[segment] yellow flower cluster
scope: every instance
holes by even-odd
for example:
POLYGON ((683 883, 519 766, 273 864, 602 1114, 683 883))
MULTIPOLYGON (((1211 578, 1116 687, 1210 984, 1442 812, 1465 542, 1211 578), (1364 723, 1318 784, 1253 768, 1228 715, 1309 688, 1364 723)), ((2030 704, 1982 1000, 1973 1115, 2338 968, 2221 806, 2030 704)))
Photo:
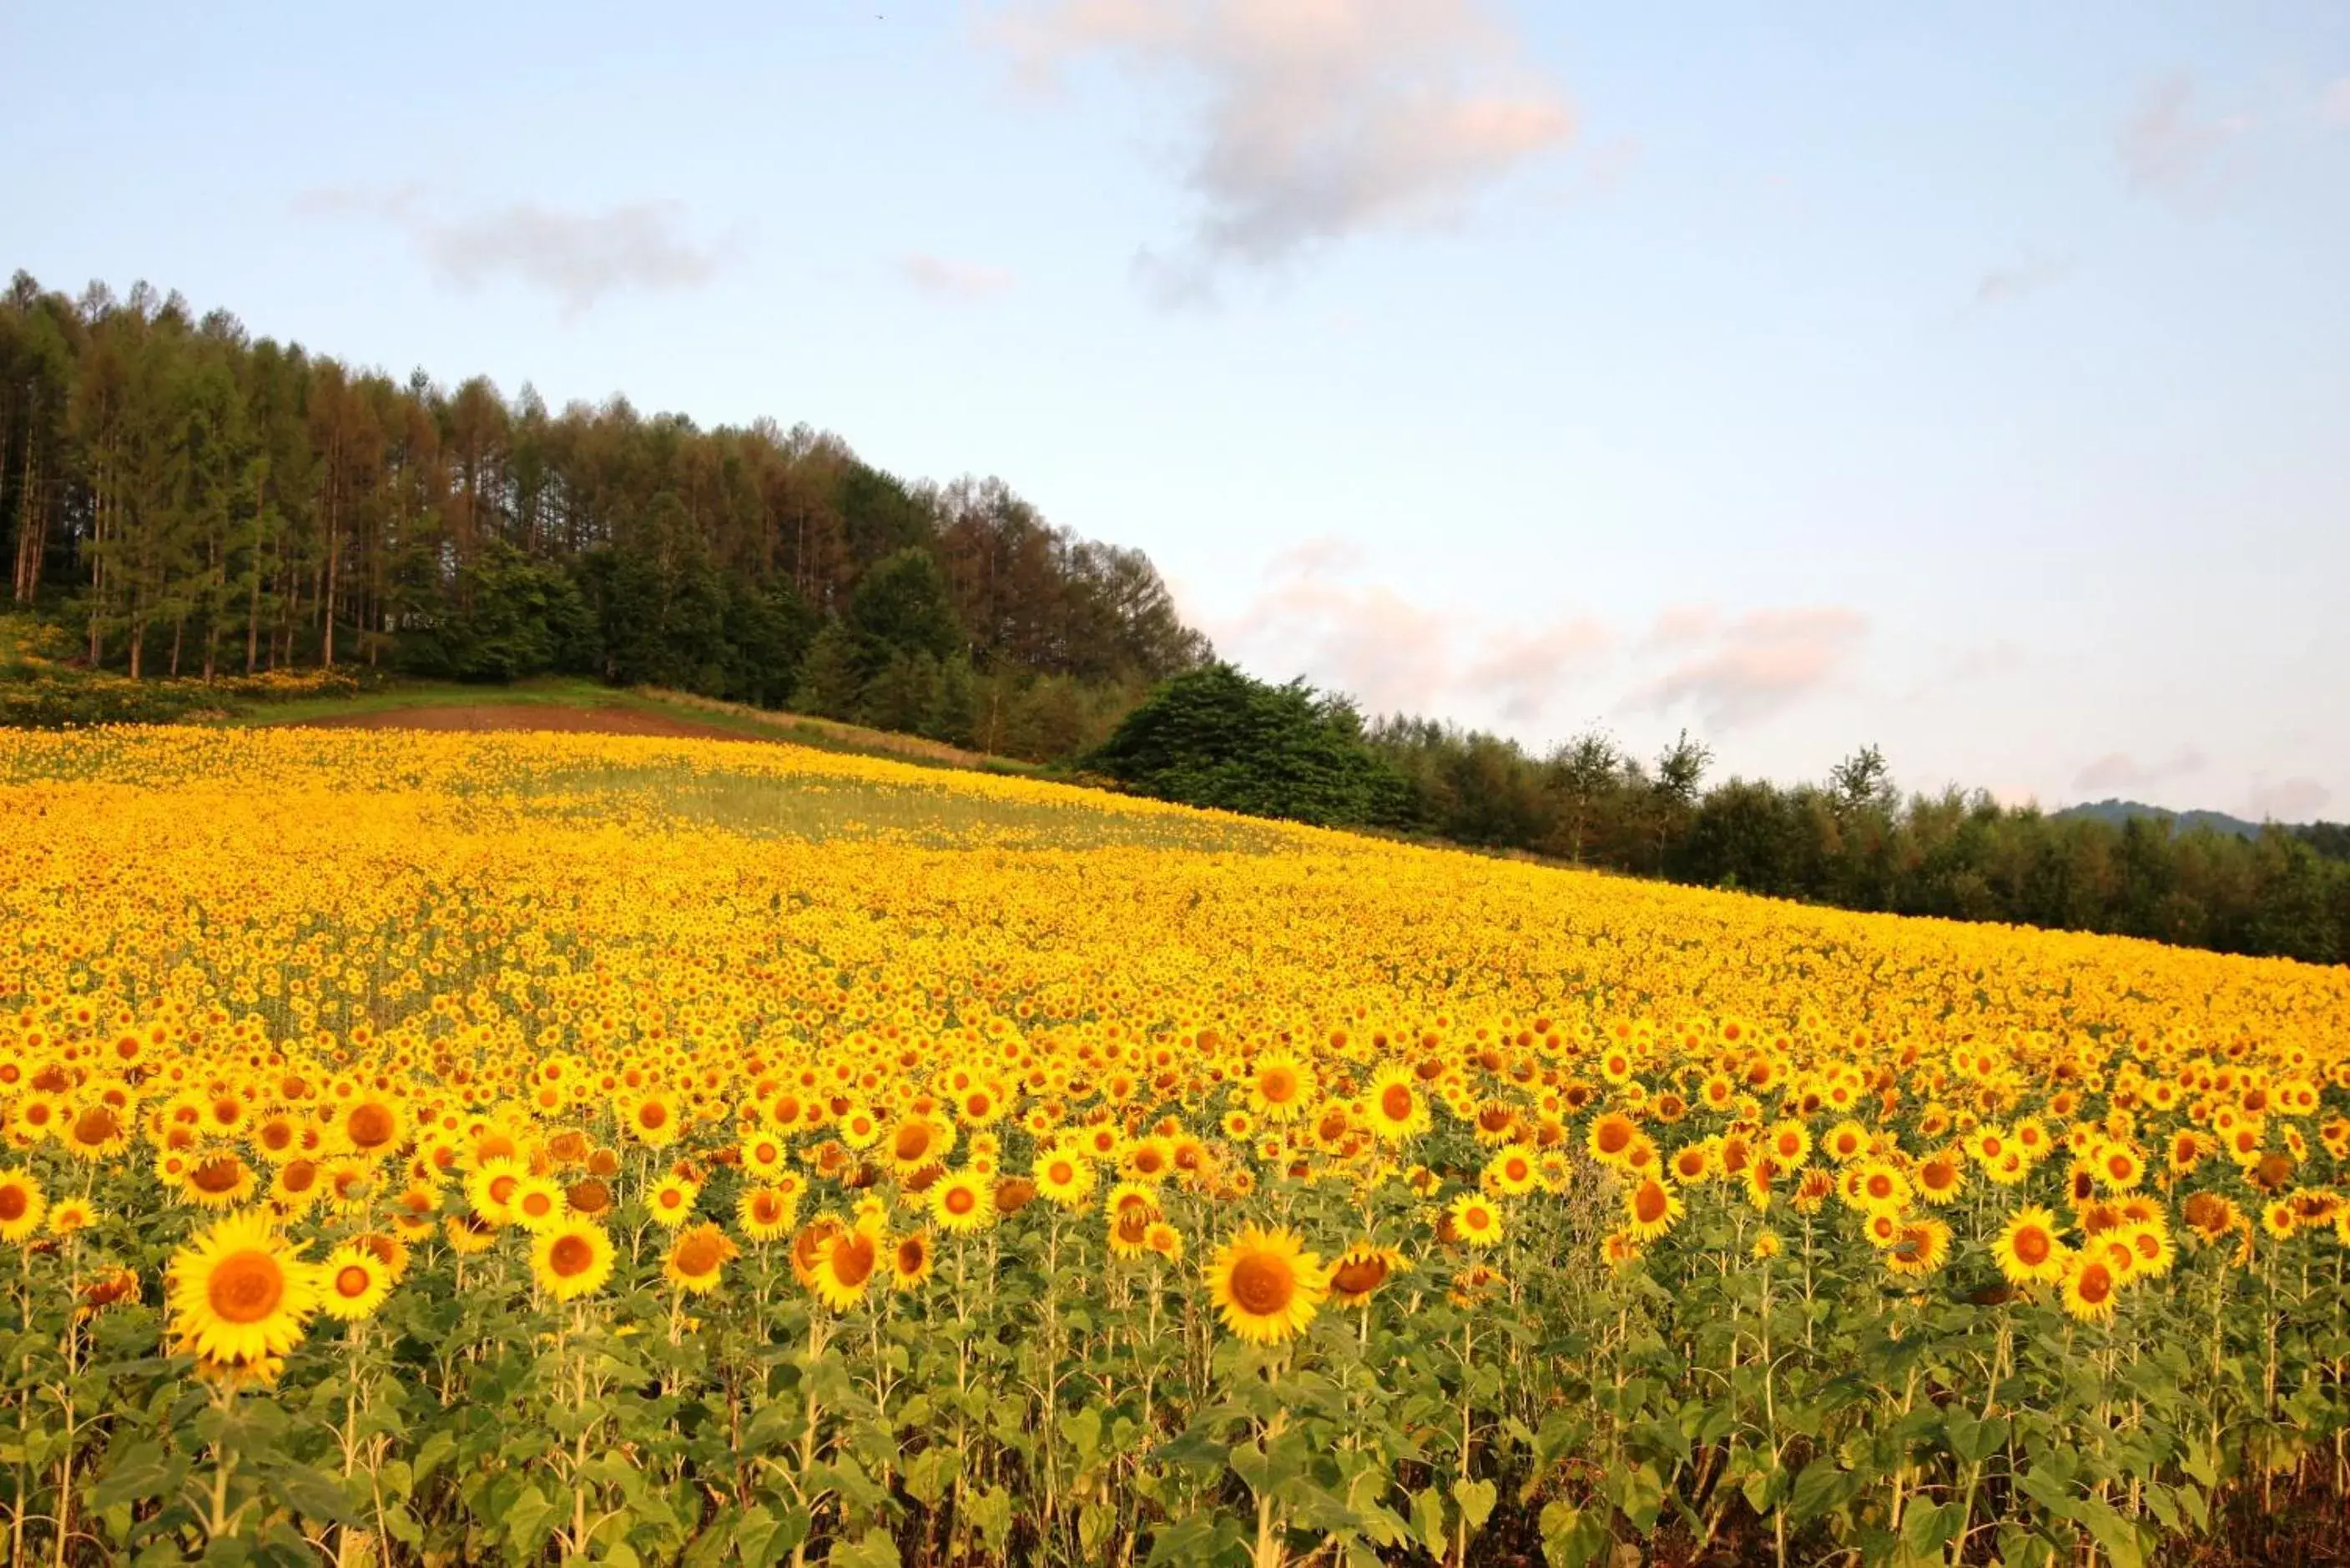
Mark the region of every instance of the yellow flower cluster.
POLYGON ((1851 1311, 1877 1311, 1947 1272, 2103 1324, 2173 1277, 2183 1239, 2235 1267, 2278 1248, 2350 1244, 2350 973, 2077 935, 1869 917, 1560 871, 995 778, 760 745, 562 736, 130 730, 0 740, 0 1241, 25 1248, 78 1232, 75 1285, 161 1241, 173 1341, 213 1374, 277 1379, 320 1315, 364 1324, 416 1282, 516 1293, 557 1324, 625 1288, 717 1302, 753 1262, 834 1314, 986 1284, 961 1267, 975 1254, 1085 1258, 1101 1291, 1205 1303, 1227 1332, 1262 1346, 1310 1338, 1326 1310, 1368 1311, 1393 1293, 1540 1314, 1631 1272, 1864 1262, 1851 1311))

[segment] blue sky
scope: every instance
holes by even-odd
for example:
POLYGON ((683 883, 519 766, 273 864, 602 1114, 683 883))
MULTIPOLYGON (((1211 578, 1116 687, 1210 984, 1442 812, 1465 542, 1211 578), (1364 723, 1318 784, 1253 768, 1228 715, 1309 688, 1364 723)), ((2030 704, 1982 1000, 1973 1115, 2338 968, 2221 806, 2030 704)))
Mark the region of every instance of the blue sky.
POLYGON ((909 477, 997 472, 1061 524, 1149 551, 1221 649, 1268 677, 1297 675, 1545 742, 1596 723, 1646 753, 1687 724, 1734 771, 1791 780, 1873 740, 1913 787, 1960 782, 2052 804, 2113 794, 2293 819, 2350 808, 2350 12, 2334 4, 1568 6, 1475 0, 773 0, 762 5, 10 5, 0 17, 16 165, 0 257, 55 287, 145 278, 349 361, 684 411, 704 423, 807 420, 909 477))

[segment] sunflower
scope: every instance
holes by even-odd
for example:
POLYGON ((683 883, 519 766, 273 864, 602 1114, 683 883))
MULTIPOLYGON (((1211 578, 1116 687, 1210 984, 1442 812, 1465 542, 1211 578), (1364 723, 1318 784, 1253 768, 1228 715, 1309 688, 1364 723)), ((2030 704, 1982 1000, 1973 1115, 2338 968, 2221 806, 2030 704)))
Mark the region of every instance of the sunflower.
POLYGON ((327 1199, 335 1210, 347 1214, 363 1212, 370 1207, 381 1183, 375 1167, 365 1159, 347 1156, 334 1159, 326 1167, 324 1184, 327 1199))
POLYGON ((1859 1168, 1850 1190, 1856 1206, 1869 1212, 1898 1212, 1906 1208, 1912 1194, 1911 1183, 1898 1168, 1887 1161, 1872 1161, 1859 1168))
POLYGON ((514 1189, 507 1207, 513 1222, 534 1233, 549 1229, 567 1218, 569 1206, 564 1188, 550 1176, 531 1175, 524 1178, 514 1189))
POLYGON ((575 1218, 539 1233, 532 1241, 531 1265, 534 1280, 551 1298, 563 1303, 602 1288, 612 1273, 615 1255, 614 1246, 601 1225, 575 1218))
POLYGON ((251 1198, 259 1184, 254 1172, 236 1153, 227 1151, 216 1151, 192 1163, 182 1180, 181 1194, 184 1200, 204 1208, 225 1210, 235 1208, 251 1198))
POLYGON ((1498 1205, 1479 1192, 1470 1191, 1458 1195, 1444 1211, 1443 1218, 1449 1224, 1453 1238, 1480 1249, 1489 1248, 1498 1243, 1504 1232, 1498 1205))
POLYGON ((360 1097, 343 1111, 338 1127, 342 1141, 348 1149, 367 1156, 390 1149, 400 1142, 403 1129, 401 1115, 395 1102, 387 1097, 370 1095, 360 1097))
POLYGON ((673 1144, 680 1135, 681 1112, 675 1096, 661 1091, 652 1091, 639 1096, 624 1107, 619 1120, 629 1136, 649 1148, 662 1148, 673 1144))
POLYGON ((129 1147, 130 1131, 117 1109, 101 1099, 88 1103, 62 1125, 57 1137, 69 1153, 87 1161, 97 1162, 115 1158, 129 1147))
POLYGON ((1520 1196, 1533 1189, 1539 1183, 1540 1174, 1534 1152, 1523 1143, 1511 1143, 1503 1146, 1489 1159, 1483 1172, 1484 1179, 1495 1192, 1503 1197, 1520 1196))
POLYGON ((1249 1107, 1257 1115, 1274 1122, 1286 1122, 1302 1116, 1316 1097, 1317 1085, 1315 1071, 1295 1054, 1287 1051, 1271 1051, 1259 1055, 1251 1066, 1246 1083, 1246 1097, 1249 1107))
POLYGON ((758 1186, 746 1189, 737 1199, 736 1218, 745 1235, 753 1241, 764 1243, 778 1240, 792 1229, 796 1216, 796 1203, 774 1186, 758 1186))
POLYGON ((316 1160, 297 1156, 279 1164, 273 1173, 269 1191, 270 1200, 287 1216, 300 1216, 316 1205, 324 1194, 320 1168, 316 1160))
POLYGON ((990 1180, 968 1169, 953 1172, 932 1185, 928 1195, 928 1210, 940 1229, 951 1234, 975 1233, 994 1224, 999 1217, 990 1180))
POLYGON ((648 1192, 645 1201, 650 1218, 665 1228, 675 1230, 691 1217, 700 1191, 699 1184, 673 1172, 660 1178, 648 1192))
POLYGON ((2096 1179, 2107 1191, 2126 1192, 2138 1186, 2145 1174, 2145 1162, 2136 1150, 2126 1144, 2113 1143, 2107 1145, 2097 1153, 2091 1164, 2096 1179))
POLYGON ((1666 1234, 1683 1215, 1684 1207, 1677 1193, 1660 1176, 1652 1175, 1645 1178, 1627 1194, 1625 1231, 1644 1244, 1666 1234))
POLYGON ((1950 1227, 1941 1220, 1929 1217, 1904 1223, 1898 1240, 1886 1251, 1886 1262, 1892 1272, 1916 1278, 1931 1273, 1940 1267, 1948 1256, 1951 1236, 1950 1227))
POLYGON ((2011 1283, 2018 1287, 2036 1282, 2050 1282, 2062 1278, 2068 1262, 2068 1251, 2059 1238, 2056 1218, 2050 1209, 2032 1206, 2016 1211, 1993 1243, 1993 1252, 2002 1275, 2011 1283))
POLYGON ((1151 1222, 1145 1229, 1144 1244, 1147 1251, 1167 1263, 1180 1263, 1184 1256, 1185 1243, 1180 1233, 1173 1225, 1162 1220, 1151 1222))
POLYGON ((2125 1225, 2117 1233, 2117 1237, 2134 1254, 2134 1273, 2148 1278, 2161 1278, 2170 1272, 2176 1261, 2176 1248, 2166 1227, 2158 1223, 2139 1221, 2125 1225))
POLYGON ((2083 1255, 2077 1256, 2063 1279, 2062 1298, 2064 1312, 2077 1320, 2088 1322, 2107 1322, 2115 1315, 2118 1282, 2108 1263, 2083 1255))
MULTIPOLYGON (((479 1255, 491 1250, 496 1243, 498 1228, 477 1214, 468 1212, 445 1214, 442 1221, 442 1230, 452 1251, 462 1256, 479 1255)), ((429 1227, 421 1232, 410 1231, 402 1225, 400 1231, 411 1239, 421 1241, 429 1234, 429 1227)))
POLYGON ((714 1290, 720 1283, 724 1264, 740 1254, 735 1243, 717 1225, 703 1221, 687 1228, 679 1232, 663 1262, 662 1275, 681 1291, 701 1295, 714 1290))
POLYGON ((1620 1112, 1608 1112, 1596 1118, 1587 1136, 1587 1147, 1594 1158, 1605 1164, 1619 1167, 1641 1137, 1637 1124, 1628 1116, 1620 1112))
POLYGON ((17 1242, 31 1235, 40 1227, 46 1216, 47 1203, 39 1182, 27 1171, 0 1171, 0 1241, 17 1242))
POLYGON ((1363 1239, 1349 1246, 1333 1263, 1330 1281, 1332 1298, 1342 1307, 1364 1307, 1392 1277, 1409 1269, 1401 1253, 1363 1239))
MULTIPOLYGON (((1371 1131, 1385 1143, 1403 1143, 1427 1130, 1433 1119, 1430 1103, 1409 1066, 1390 1064, 1381 1069, 1373 1080, 1363 1107, 1365 1119, 1371 1131)), ((1245 1136, 1245 1123, 1243 1131, 1232 1136, 1245 1136)))
POLYGON ((302 1339, 306 1322, 321 1303, 317 1270, 278 1233, 265 1213, 251 1211, 215 1221, 196 1241, 173 1252, 167 1268, 167 1296, 173 1336, 183 1348, 224 1367, 251 1366, 286 1354, 302 1339))
POLYGON ((928 1165, 942 1161, 954 1145, 956 1134, 953 1123, 942 1117, 929 1115, 906 1116, 894 1127, 881 1147, 890 1165, 900 1176, 911 1174, 928 1165))
POLYGON ((1813 1146, 1810 1131, 1800 1120, 1787 1119, 1773 1125, 1763 1136, 1763 1147, 1781 1169, 1791 1174, 1800 1170, 1808 1161, 1813 1146))
POLYGON ((1963 1190, 1965 1184, 1964 1158, 1954 1149, 1931 1156, 1918 1165, 1915 1179, 1919 1195, 1929 1204, 1939 1206, 1953 1202, 1963 1190))
POLYGON ((1078 1153, 1066 1149, 1050 1149, 1039 1154, 1032 1168, 1038 1194, 1062 1207, 1073 1210, 1086 1206, 1098 1179, 1095 1165, 1078 1153))
POLYGON ((514 1221, 510 1203, 528 1172, 526 1166, 516 1158, 501 1156, 484 1160, 468 1175, 465 1184, 466 1199, 475 1213, 489 1222, 502 1226, 514 1221))
POLYGON ((1110 1253, 1121 1261, 1137 1261, 1149 1253, 1148 1236, 1149 1226, 1164 1219, 1154 1189, 1141 1184, 1123 1181, 1113 1188, 1105 1202, 1110 1253))
POLYGON ((837 1228, 823 1240, 810 1272, 812 1287, 820 1299, 836 1312, 847 1312, 866 1293, 881 1260, 881 1250, 886 1241, 876 1225, 861 1224, 853 1229, 837 1228))
POLYGON ((89 1201, 79 1198, 65 1198, 51 1205, 47 1217, 47 1227, 52 1235, 68 1237, 86 1229, 95 1222, 96 1213, 89 1201))
POLYGON ((898 1239, 891 1251, 891 1273, 893 1288, 901 1291, 916 1290, 932 1277, 935 1268, 935 1249, 929 1231, 925 1228, 914 1231, 898 1239))
POLYGON ((391 1288, 393 1274, 378 1252, 359 1241, 345 1243, 329 1254, 321 1270, 321 1311, 346 1323, 369 1317, 379 1309, 391 1288))
POLYGON ((1317 1255, 1305 1251, 1298 1233, 1286 1228, 1269 1231, 1249 1224, 1219 1250, 1205 1272, 1211 1298, 1229 1332, 1250 1343, 1269 1345, 1284 1342, 1305 1329, 1329 1290, 1328 1273, 1317 1255))
POLYGON ((743 1139, 743 1168, 760 1178, 767 1178, 780 1172, 792 1156, 792 1147, 774 1133, 752 1133, 743 1139))

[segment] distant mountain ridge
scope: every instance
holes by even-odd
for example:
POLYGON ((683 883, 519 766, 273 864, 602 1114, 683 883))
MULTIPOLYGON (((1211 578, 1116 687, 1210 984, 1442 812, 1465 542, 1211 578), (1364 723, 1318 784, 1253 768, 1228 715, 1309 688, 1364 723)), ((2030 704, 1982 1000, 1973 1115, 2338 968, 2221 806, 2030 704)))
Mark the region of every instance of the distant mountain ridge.
POLYGON ((2133 819, 2151 817, 2169 820, 2175 834, 2206 828, 2244 838, 2257 838, 2263 825, 2220 812, 2206 810, 2172 811, 2135 801, 2109 798, 2098 802, 2076 804, 2050 814, 2058 820, 2094 819, 2117 827, 2133 819))

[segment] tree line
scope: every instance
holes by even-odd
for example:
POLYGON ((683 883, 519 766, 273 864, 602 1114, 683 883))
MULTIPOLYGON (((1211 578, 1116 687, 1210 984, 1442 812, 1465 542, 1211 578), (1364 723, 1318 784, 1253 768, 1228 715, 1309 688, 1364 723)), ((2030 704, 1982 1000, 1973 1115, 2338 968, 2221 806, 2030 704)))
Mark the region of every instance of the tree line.
POLYGON ((1387 829, 1586 867, 1856 909, 2134 935, 2182 945, 2322 962, 2350 961, 2350 829, 2340 825, 2269 826, 2251 839, 2205 827, 2181 833, 2159 816, 2114 823, 2002 805, 1982 791, 1902 794, 1877 748, 1861 748, 1818 782, 1785 785, 1735 776, 1708 784, 1713 752, 1684 732, 1647 760, 1602 732, 1585 733, 1538 755, 1506 738, 1416 718, 1364 719, 1345 698, 1253 680, 1227 665, 1211 665, 1170 680, 1087 761, 1128 787, 1169 798, 1323 824, 1387 829))
POLYGON ((1147 556, 1055 528, 998 479, 911 483, 862 461, 837 436, 769 421, 703 431, 681 414, 642 415, 623 398, 551 410, 529 386, 511 400, 481 377, 447 389, 421 370, 402 379, 247 333, 236 317, 140 285, 120 297, 101 284, 71 299, 18 273, 0 306, 0 542, 12 562, 12 601, 71 627, 88 666, 146 679, 364 665, 469 680, 567 671, 880 723, 1014 754, 1059 757, 1098 739, 1150 683, 1207 657, 1147 556))
POLYGON ((1981 792, 1902 796, 1875 750, 1858 752, 1821 784, 1705 783, 1713 754, 1686 734, 1648 760, 1595 732, 1538 755, 1507 739, 1413 717, 1367 721, 1344 696, 1262 682, 1212 659, 1146 556, 1055 527, 998 479, 910 483, 862 461, 838 437, 767 421, 704 431, 680 414, 642 415, 623 398, 553 411, 527 385, 511 400, 481 377, 447 389, 421 370, 402 379, 249 334, 235 317, 139 285, 120 298, 100 284, 70 299, 18 273, 0 303, 0 551, 12 560, 12 602, 68 629, 88 667, 140 680, 361 667, 477 681, 565 671, 845 719, 1082 770, 1170 799, 1308 822, 1400 831, 1596 867, 1864 909, 2126 933, 2233 951, 2350 961, 2350 828, 2324 824, 2244 837, 2142 820, 2116 825, 2002 806, 1981 792))

